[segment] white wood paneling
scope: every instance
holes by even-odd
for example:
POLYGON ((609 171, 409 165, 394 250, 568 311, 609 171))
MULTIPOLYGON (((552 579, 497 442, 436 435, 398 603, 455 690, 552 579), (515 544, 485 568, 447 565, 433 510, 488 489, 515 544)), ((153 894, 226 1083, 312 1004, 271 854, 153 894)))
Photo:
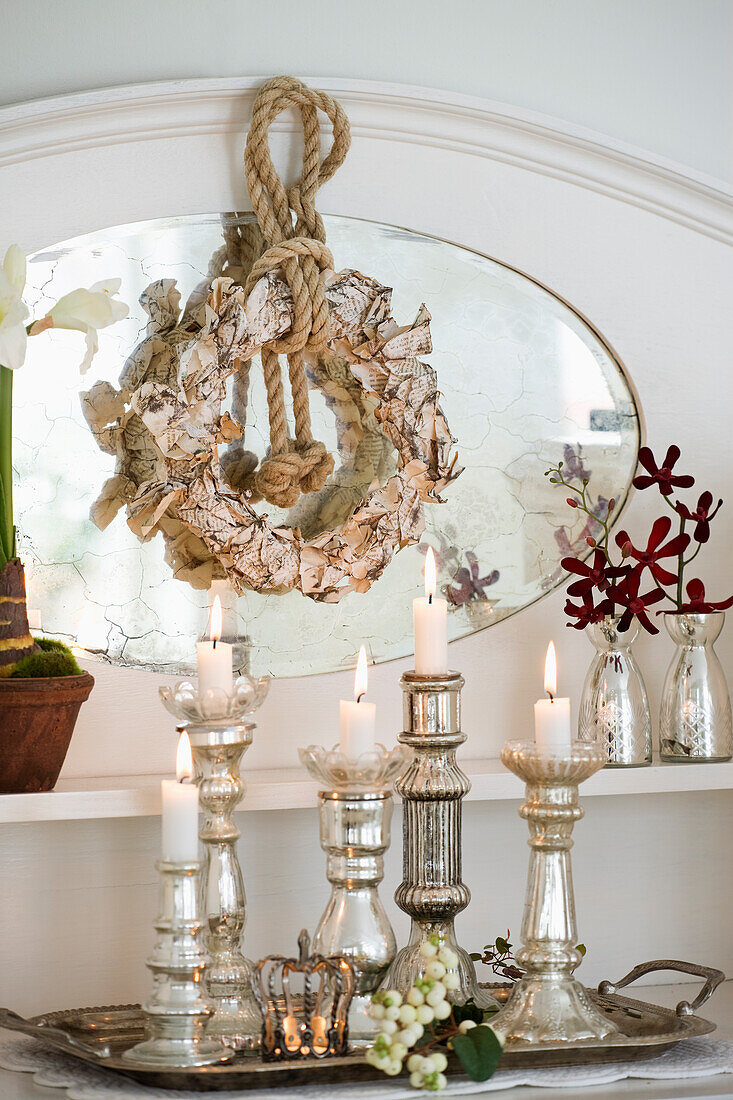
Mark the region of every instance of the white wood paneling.
MULTIPOLYGON (((4 887, 0 895, 2 1002, 25 1014, 65 1007, 139 1000, 150 986, 143 961, 153 944, 157 883, 154 861, 159 853, 159 827, 156 818, 5 824, 0 831, 0 855, 4 887)), ((729 923, 730 861, 726 845, 716 841, 733 833, 733 799, 727 791, 633 797, 602 797, 585 800, 586 817, 576 825, 573 855, 579 934, 589 949, 580 974, 589 983, 620 976, 638 961, 661 957, 687 958, 733 971, 733 946, 729 923)), ((301 926, 313 930, 328 897, 324 855, 319 846, 316 808, 285 813, 255 812, 237 817, 243 832, 239 845, 249 911, 244 947, 250 956, 293 950, 301 926)), ((457 920, 458 937, 473 951, 510 929, 516 937, 520 926, 528 856, 526 824, 517 817, 516 804, 475 802, 465 805, 464 879, 473 893, 471 905, 457 920)), ((393 823, 394 841, 386 857, 382 896, 399 938, 404 942, 408 923, 391 898, 401 876, 400 811, 397 807, 393 823)))

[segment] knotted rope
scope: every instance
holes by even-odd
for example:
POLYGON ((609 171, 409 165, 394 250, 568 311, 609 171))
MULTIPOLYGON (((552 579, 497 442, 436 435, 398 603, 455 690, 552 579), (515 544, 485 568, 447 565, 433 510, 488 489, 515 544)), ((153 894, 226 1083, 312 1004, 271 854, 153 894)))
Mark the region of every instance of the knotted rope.
POLYGON ((333 98, 311 89, 294 78, 283 76, 268 81, 257 94, 245 151, 245 175, 251 202, 266 248, 251 267, 244 286, 246 295, 266 272, 279 271, 293 293, 294 320, 288 335, 263 347, 261 354, 269 408, 270 452, 252 478, 253 489, 272 504, 288 508, 297 502, 300 494, 320 490, 335 465, 323 443, 313 440, 305 365, 306 354, 318 354, 327 343, 329 319, 323 272, 333 267, 333 259, 325 244, 325 228, 314 204, 318 188, 332 176, 343 161, 350 146, 349 120, 333 98), (268 137, 269 127, 282 111, 293 106, 299 110, 304 130, 304 146, 301 177, 287 190, 273 166, 268 137), (295 439, 289 436, 279 355, 286 354, 293 405, 295 439), (330 152, 321 161, 321 139, 317 112, 323 111, 332 123, 333 137, 330 152))

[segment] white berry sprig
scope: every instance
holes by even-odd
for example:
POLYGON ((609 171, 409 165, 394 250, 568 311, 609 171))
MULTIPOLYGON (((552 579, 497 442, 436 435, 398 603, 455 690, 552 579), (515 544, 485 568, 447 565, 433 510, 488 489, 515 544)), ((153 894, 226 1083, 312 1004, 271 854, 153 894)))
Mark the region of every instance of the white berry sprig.
POLYGON ((379 991, 371 998, 370 1015, 380 1024, 380 1031, 365 1057, 369 1064, 391 1076, 399 1075, 406 1059, 412 1087, 438 1092, 446 1087, 447 1056, 440 1050, 431 1051, 432 1047, 446 1044, 455 1051, 465 1071, 476 1080, 485 1080, 493 1074, 502 1051, 503 1042, 488 1024, 465 1020, 458 1025, 447 995, 461 987, 458 972, 459 958, 455 951, 442 943, 439 935, 435 934, 420 945, 420 954, 424 962, 423 974, 417 979, 404 1000, 399 991, 388 989, 379 991), (410 1051, 419 1043, 421 1051, 410 1051))

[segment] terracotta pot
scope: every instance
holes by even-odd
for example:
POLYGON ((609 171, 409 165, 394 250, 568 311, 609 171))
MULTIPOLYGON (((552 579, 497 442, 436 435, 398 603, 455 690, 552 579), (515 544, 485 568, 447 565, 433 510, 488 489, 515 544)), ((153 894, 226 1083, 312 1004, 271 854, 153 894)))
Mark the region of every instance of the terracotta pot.
POLYGON ((86 671, 80 675, 63 677, 0 679, 0 793, 40 792, 53 789, 66 756, 81 704, 89 697, 95 679, 86 671))

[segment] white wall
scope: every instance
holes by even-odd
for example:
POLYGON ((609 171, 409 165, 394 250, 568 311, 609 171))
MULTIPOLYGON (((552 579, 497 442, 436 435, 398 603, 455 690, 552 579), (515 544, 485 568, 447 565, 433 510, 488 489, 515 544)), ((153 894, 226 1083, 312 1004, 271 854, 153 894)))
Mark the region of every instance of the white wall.
POLYGON ((356 0, 277 0, 118 0, 0 0, 0 104, 94 88, 169 78, 288 73, 383 80, 448 89, 512 104, 582 125, 722 178, 733 179, 733 67, 728 63, 733 35, 733 4, 728 0, 356 0))

